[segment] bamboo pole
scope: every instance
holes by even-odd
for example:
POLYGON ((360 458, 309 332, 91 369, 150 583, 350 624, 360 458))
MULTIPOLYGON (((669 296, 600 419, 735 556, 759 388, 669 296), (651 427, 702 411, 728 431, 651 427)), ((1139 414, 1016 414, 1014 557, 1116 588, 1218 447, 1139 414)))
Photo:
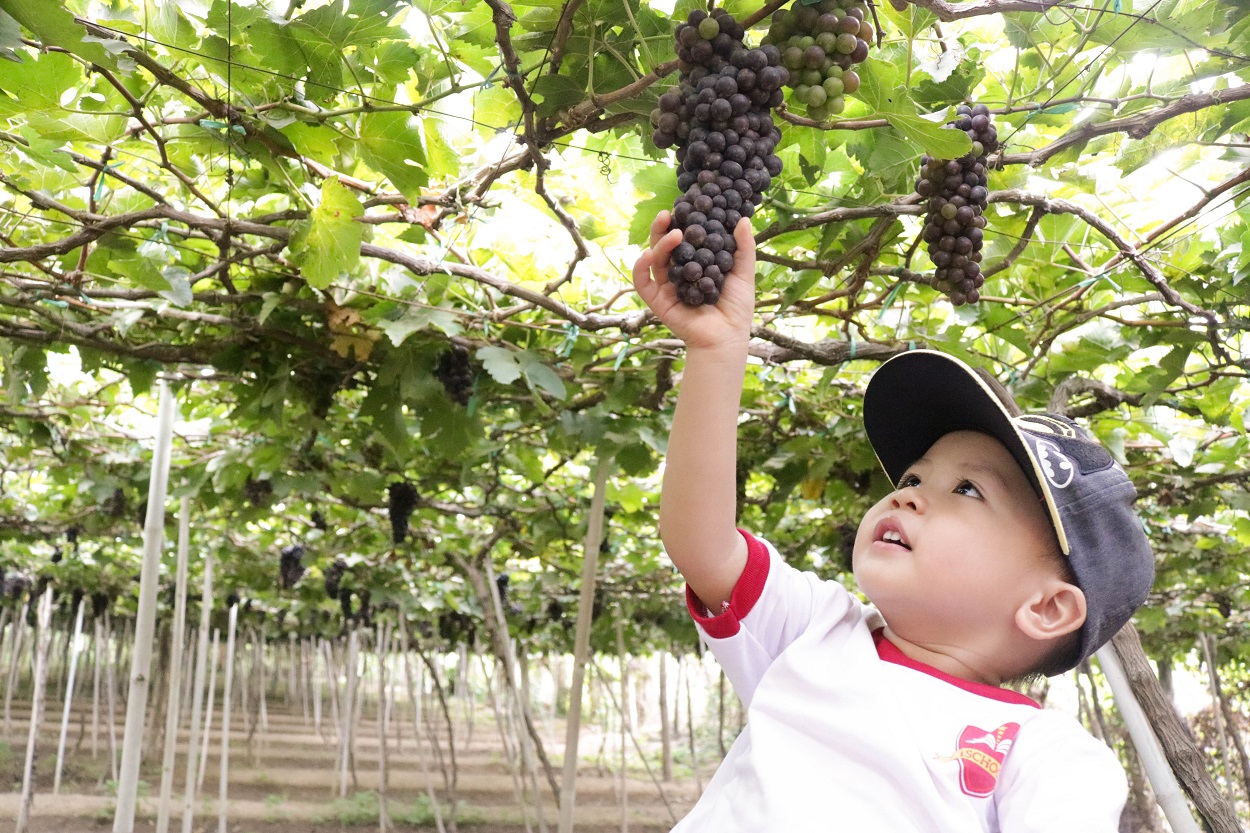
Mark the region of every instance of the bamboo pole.
POLYGON ((1208 683, 1212 699, 1213 720, 1216 726, 1229 801, 1232 800, 1233 769, 1228 734, 1225 730, 1221 702, 1220 681, 1215 662, 1216 653, 1211 636, 1207 633, 1201 631, 1199 639, 1208 673, 1208 683))
POLYGON ((620 704, 618 710, 620 722, 620 771, 621 783, 620 792, 621 814, 621 833, 629 833, 628 804, 627 751, 626 739, 631 729, 631 722, 627 717, 628 678, 622 613, 619 603, 616 607, 615 625, 620 681, 620 704))
POLYGON ((30 722, 24 766, 22 788, 15 833, 27 833, 33 802, 34 774, 34 763, 39 729, 44 703, 48 665, 48 656, 51 640, 52 589, 48 587, 40 598, 37 615, 37 627, 33 692, 30 713, 30 722))
POLYGON ((212 606, 212 555, 205 552, 201 590, 200 615, 195 662, 191 708, 189 713, 190 727, 187 747, 183 801, 182 833, 191 833, 194 817, 194 805, 197 789, 197 749, 200 737, 201 713, 204 703, 204 687, 207 674, 210 623, 212 606))
POLYGON ((379 807, 379 833, 388 833, 391 827, 388 810, 387 731, 387 694, 388 682, 386 660, 386 654, 390 651, 391 634, 389 621, 384 621, 381 626, 376 652, 378 659, 378 688, 379 696, 377 716, 377 725, 379 744, 379 755, 378 759, 379 775, 378 799, 379 807))
POLYGON ((589 651, 589 641, 599 549, 602 538, 606 483, 610 460, 602 457, 598 461, 593 479, 594 486, 584 545, 584 558, 575 635, 573 676, 567 720, 561 791, 559 803, 559 833, 573 833, 573 814, 576 797, 576 778, 582 697, 589 651))
POLYGON ((93 760, 98 757, 99 736, 100 698, 102 663, 101 645, 103 634, 102 623, 100 617, 93 617, 94 640, 93 645, 93 675, 91 747, 91 755, 93 760))
MULTIPOLYGON (((1244 827, 1239 821, 1232 805, 1219 793, 1207 770, 1205 756, 1198 747, 1189 729, 1165 694, 1143 650, 1135 627, 1129 622, 1113 637, 1111 645, 1114 649, 1129 686, 1123 697, 1136 700, 1143 713, 1150 716, 1147 722, 1170 764, 1172 774, 1193 803, 1204 825, 1212 833, 1244 833, 1244 827)), ((1116 699, 1118 704, 1122 698, 1118 693, 1116 699)))
POLYGON ((59 794, 71 707, 76 684, 76 673, 80 649, 79 645, 81 636, 84 610, 86 600, 85 596, 78 601, 72 638, 70 643, 71 655, 68 671, 68 679, 65 689, 65 694, 54 776, 53 795, 59 794))
POLYGON ((220 636, 220 628, 213 628, 212 641, 208 659, 209 680, 206 691, 207 701, 204 717, 204 723, 197 778, 197 791, 202 790, 206 773, 212 717, 214 709, 216 673, 219 650, 220 636))
POLYGON ((660 715, 661 741, 662 779, 666 782, 671 782, 673 778, 673 763, 671 730, 668 705, 667 650, 661 649, 658 656, 659 694, 659 702, 658 707, 660 715))
POLYGON ((358 626, 353 622, 350 626, 346 663, 346 680, 342 706, 340 710, 339 788, 338 793, 341 798, 347 796, 347 781, 354 737, 354 724, 358 655, 358 626))
MULTIPOLYGON (((413 719, 414 741, 420 770, 434 817, 437 833, 446 833, 439 801, 434 791, 428 759, 422 748, 423 701, 424 683, 420 675, 422 666, 417 666, 416 670, 417 680, 415 681, 406 624, 406 618, 401 611, 399 618, 400 639, 407 685, 410 699, 413 703, 413 719)), ((435 743, 431 740, 432 748, 435 743)))
POLYGON ((1171 770, 1164 752, 1131 688, 1118 656, 1112 645, 1108 644, 1096 652, 1102 671, 1112 690, 1114 698, 1148 776, 1159 804, 1163 810, 1174 833, 1201 833, 1189 809, 1184 794, 1171 770))
POLYGON ((229 609, 226 655, 224 666, 224 686, 222 700, 222 711, 219 771, 218 820, 218 833, 227 833, 228 808, 227 803, 232 700, 232 689, 235 660, 236 637, 238 613, 238 602, 229 609))
POLYGON ((171 814, 172 792, 180 716, 186 606, 189 541, 189 497, 183 496, 180 502, 175 588, 175 608, 169 643, 171 654, 169 664, 168 695, 166 699, 166 719, 156 833, 167 833, 171 814))
POLYGON ((109 650, 113 640, 112 635, 111 614, 107 609, 104 614, 104 620, 105 654, 104 658, 105 668, 105 682, 107 697, 107 715, 110 767, 110 774, 114 782, 118 781, 119 751, 116 732, 116 694, 117 688, 113 652, 109 650))
POLYGON ((18 683, 19 660, 28 627, 21 605, 16 605, 14 615, 15 625, 9 658, 7 681, 4 704, 4 729, 6 738, 11 736, 11 704, 14 691, 18 683))
POLYGON ((131 657, 130 679, 117 802, 113 829, 114 833, 134 833, 141 756, 150 678, 153 638, 155 629, 160 560, 164 529, 165 505, 172 439, 172 431, 176 408, 168 380, 161 379, 157 432, 153 454, 143 541, 143 557, 136 627, 131 657))

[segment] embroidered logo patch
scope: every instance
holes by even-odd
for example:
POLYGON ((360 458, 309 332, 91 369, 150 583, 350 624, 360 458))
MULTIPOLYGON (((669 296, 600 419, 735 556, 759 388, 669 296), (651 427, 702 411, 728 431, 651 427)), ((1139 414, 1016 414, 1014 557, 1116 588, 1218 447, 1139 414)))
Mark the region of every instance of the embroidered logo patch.
POLYGON ((1035 440, 1035 453, 1046 478, 1053 487, 1060 488, 1065 488, 1072 483, 1075 473, 1074 465, 1056 444, 1046 440, 1035 440))
POLYGON ((965 794, 975 797, 988 797, 993 793, 1004 761, 1020 729, 1020 724, 1008 723, 989 731, 968 724, 960 733, 957 751, 944 760, 958 761, 960 768, 960 787, 965 794))

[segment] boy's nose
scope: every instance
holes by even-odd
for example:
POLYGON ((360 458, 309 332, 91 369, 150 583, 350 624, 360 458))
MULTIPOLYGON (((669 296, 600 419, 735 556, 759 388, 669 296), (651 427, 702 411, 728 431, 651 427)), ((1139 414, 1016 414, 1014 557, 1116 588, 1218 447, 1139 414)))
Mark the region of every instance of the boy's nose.
POLYGON ((907 487, 896 490, 891 496, 891 503, 894 508, 907 509, 917 512, 923 512, 925 507, 925 502, 918 489, 911 487, 907 487))

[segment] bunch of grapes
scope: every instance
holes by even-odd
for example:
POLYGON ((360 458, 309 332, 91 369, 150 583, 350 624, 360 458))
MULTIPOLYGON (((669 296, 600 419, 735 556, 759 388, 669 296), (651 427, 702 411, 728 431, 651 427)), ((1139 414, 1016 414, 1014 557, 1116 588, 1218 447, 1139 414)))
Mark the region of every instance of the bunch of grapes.
POLYGON ((810 118, 820 121, 841 113, 845 107, 845 95, 855 93, 860 85, 860 76, 851 68, 867 59, 870 42, 875 35, 872 25, 866 21, 866 8, 863 0, 822 0, 816 5, 807 5, 798 0, 788 8, 775 11, 763 44, 772 44, 781 51, 782 64, 789 72, 788 86, 794 90, 790 104, 804 107, 810 118))
POLYGON ((410 483, 406 481, 399 481, 388 485, 388 497, 389 517, 392 533, 393 543, 397 545, 402 543, 408 535, 409 520, 415 508, 418 495, 416 488, 410 483))
POLYGON ((972 142, 971 152, 956 160, 944 160, 923 156, 921 173, 916 185, 916 193, 928 200, 922 236, 935 267, 935 287, 947 295, 955 306, 978 302, 984 279, 980 265, 982 259, 983 231, 987 223, 984 213, 988 200, 986 157, 998 148, 997 134, 986 106, 981 103, 971 106, 960 104, 953 127, 965 131, 972 142))
POLYGON ((692 306, 717 303, 725 277, 733 265, 736 246, 733 231, 741 218, 750 217, 783 164, 773 152, 782 135, 771 118, 770 109, 782 103, 789 74, 780 64, 781 52, 773 45, 747 49, 743 42, 745 31, 723 8, 710 13, 695 9, 675 31, 681 73, 678 86, 660 96, 658 108, 652 112, 654 144, 661 149, 675 146, 679 166, 677 182, 683 193, 674 204, 671 227, 682 231, 684 239, 672 252, 668 273, 681 301, 692 306))
POLYGON ((280 568, 280 586, 284 589, 291 589, 302 578, 305 569, 301 562, 306 549, 300 544, 293 544, 281 549, 280 568))
POLYGON ((124 490, 118 486, 109 497, 104 501, 103 506, 104 511, 109 515, 113 517, 119 517, 126 514, 127 502, 124 490))
POLYGON ((33 583, 30 577, 24 573, 16 572, 14 573, 8 573, 3 580, 2 593, 3 597, 14 600, 20 599, 23 594, 28 592, 32 588, 33 583))
POLYGON ((467 405, 473 392, 474 374, 469 352, 460 346, 453 346, 440 355, 435 371, 435 375, 443 385, 448 396, 460 405, 467 405))
POLYGON ((338 597, 340 584, 342 578, 347 569, 347 564, 345 560, 342 556, 338 556, 331 565, 324 570, 323 575, 326 593, 330 598, 338 597))

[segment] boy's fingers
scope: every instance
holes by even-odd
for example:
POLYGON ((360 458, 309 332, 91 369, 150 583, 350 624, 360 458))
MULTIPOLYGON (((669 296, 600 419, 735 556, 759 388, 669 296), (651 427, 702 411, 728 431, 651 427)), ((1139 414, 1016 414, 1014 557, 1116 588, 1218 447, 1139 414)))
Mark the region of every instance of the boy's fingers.
POLYGON ((653 248, 657 243, 668 231, 671 221, 671 215, 669 211, 665 210, 661 210, 650 226, 650 244, 653 248))
POLYGON ((741 218, 734 230, 734 236, 737 248, 733 270, 743 276, 754 277, 756 261, 755 241, 750 221, 746 218, 741 218))

